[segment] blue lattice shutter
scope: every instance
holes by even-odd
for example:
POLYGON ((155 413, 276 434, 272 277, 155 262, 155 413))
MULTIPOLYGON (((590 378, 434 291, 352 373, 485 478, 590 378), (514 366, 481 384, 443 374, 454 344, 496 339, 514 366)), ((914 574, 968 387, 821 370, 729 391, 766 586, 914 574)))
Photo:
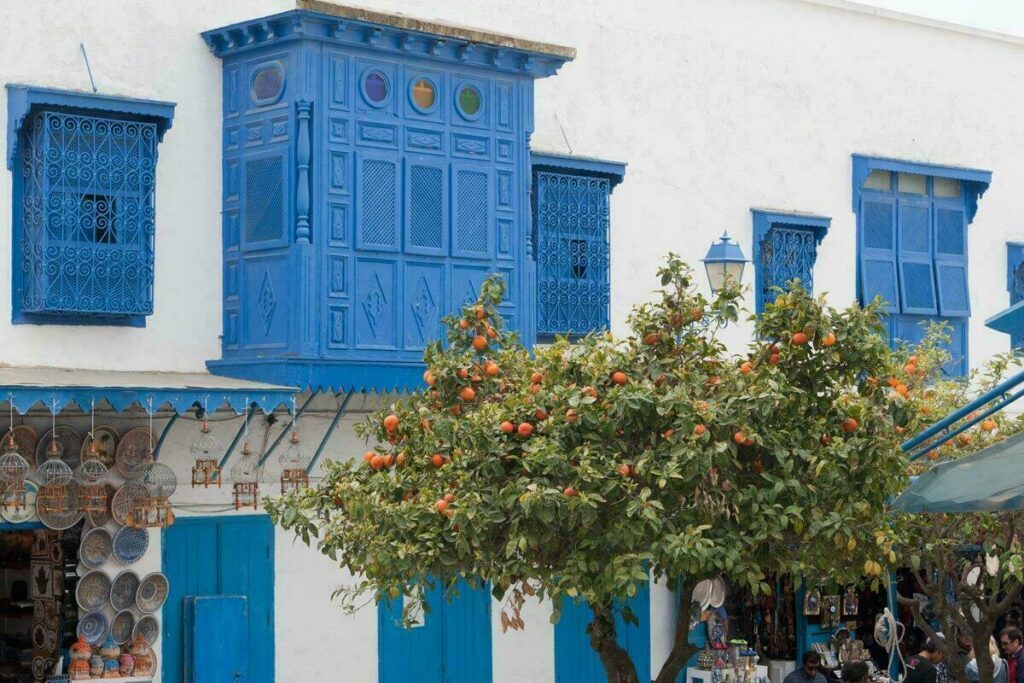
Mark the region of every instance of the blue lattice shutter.
POLYGON ((392 155, 363 154, 360 158, 357 169, 357 223, 356 244, 358 249, 395 252, 400 250, 400 246, 398 237, 400 209, 398 158, 392 155))
POLYGON ((886 303, 881 310, 892 313, 899 313, 899 300, 896 251, 896 214, 894 201, 887 197, 868 197, 866 192, 859 211, 860 228, 860 255, 861 299, 864 304, 870 303, 878 295, 886 303))
POLYGON ((491 222, 491 184, 488 170, 479 166, 453 164, 454 202, 454 213, 452 247, 452 255, 473 258, 489 257, 493 253, 491 222))
POLYGON ((929 202, 901 197, 898 203, 898 250, 900 274, 901 309, 903 313, 933 315, 937 313, 934 272, 932 258, 931 208, 929 202))
POLYGON ((951 326, 949 331, 950 341, 947 347, 951 360, 943 367, 943 371, 947 376, 956 377, 962 377, 968 374, 967 320, 964 318, 948 320, 951 326))
POLYGON ((935 260, 939 310, 942 315, 950 317, 969 317, 970 309, 967 269, 966 219, 963 204, 946 205, 936 202, 935 215, 935 260))
POLYGON ((407 163, 405 189, 405 252, 433 255, 444 255, 446 247, 445 227, 448 223, 447 196, 447 167, 443 162, 416 159, 407 163))
MULTIPOLYGON (((1010 306, 1014 305, 1024 300, 1024 244, 1007 244, 1007 285, 1010 298, 1010 306)), ((1024 332, 1011 336, 1011 349, 1024 349, 1024 332)))

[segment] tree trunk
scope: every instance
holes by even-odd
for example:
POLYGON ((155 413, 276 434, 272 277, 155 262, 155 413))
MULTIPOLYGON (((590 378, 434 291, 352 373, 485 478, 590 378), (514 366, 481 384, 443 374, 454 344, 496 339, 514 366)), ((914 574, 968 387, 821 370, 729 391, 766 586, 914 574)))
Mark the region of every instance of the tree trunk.
POLYGON ((989 640, 992 626, 988 624, 987 620, 983 620, 980 628, 975 630, 972 634, 972 643, 978 668, 979 679, 979 683, 992 683, 994 675, 994 666, 992 658, 989 651, 989 640))
POLYGON ((676 625, 672 649, 656 678, 654 683, 675 683, 680 672, 682 672, 690 658, 697 652, 698 648, 689 643, 690 617, 688 601, 692 591, 692 584, 685 580, 680 582, 678 593, 680 597, 680 604, 677 610, 676 625))
POLYGON ((598 655, 606 673, 609 683, 640 683, 635 667, 628 652, 617 643, 613 610, 610 605, 591 605, 594 616, 593 621, 588 625, 587 630, 591 647, 598 655))

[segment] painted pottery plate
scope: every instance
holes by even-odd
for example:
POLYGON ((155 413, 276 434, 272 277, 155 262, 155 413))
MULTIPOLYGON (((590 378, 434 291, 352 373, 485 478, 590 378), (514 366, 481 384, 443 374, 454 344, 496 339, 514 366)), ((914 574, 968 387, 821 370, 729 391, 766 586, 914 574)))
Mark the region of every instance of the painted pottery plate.
POLYGON ((103 612, 97 611, 87 612, 79 621, 77 629, 77 635, 84 636, 86 640, 90 645, 97 646, 104 642, 107 637, 109 629, 109 624, 106 616, 103 612))
POLYGON ((19 454, 26 459, 30 467, 34 469, 36 465, 35 456, 38 437, 37 432, 31 427, 27 425, 19 425, 6 432, 2 440, 0 440, 0 453, 6 450, 8 438, 13 434, 14 438, 19 454))
POLYGON ((986 553, 985 558, 985 565, 987 574, 993 577, 998 574, 1000 564, 999 557, 986 553))
POLYGON ((117 612, 111 624, 110 634, 117 644, 122 645, 130 641, 135 624, 135 619, 133 613, 129 610, 117 612))
POLYGON ((36 498, 39 488, 37 484, 31 481, 25 480, 26 496, 26 503, 25 507, 18 509, 13 509, 0 508, 0 516, 6 521, 13 524, 18 524, 30 521, 36 518, 36 498))
POLYGON ((119 435, 114 427, 106 425, 96 427, 91 435, 87 432, 85 433, 80 453, 80 457, 83 461, 89 459, 91 455, 91 447, 94 439, 97 446, 97 459, 110 469, 115 467, 116 459, 116 449, 119 435))
POLYGON ((84 535, 81 541, 79 549, 79 558, 84 565, 91 569, 98 568, 109 560, 112 554, 112 537, 106 529, 100 528, 93 528, 84 535))
POLYGON ((83 437, 76 429, 68 425, 57 425, 54 429, 48 430, 38 441, 36 448, 36 461, 38 465, 49 459, 49 450, 51 441, 55 441, 62 460, 73 469, 80 463, 80 459, 83 437))
POLYGON ((129 610, 134 604, 136 600, 136 595, 140 585, 140 580, 138 575, 134 572, 130 570, 124 570, 117 575, 114 580, 112 585, 110 597, 110 602, 115 611, 119 611, 129 610))
POLYGON ((140 667, 138 658, 136 658, 136 667, 134 673, 135 676, 142 676, 146 677, 155 675, 156 670, 157 672, 158 661, 154 651, 152 648, 148 648, 145 655, 149 659, 150 665, 147 667, 140 667))
POLYGON ((135 602, 138 608, 145 613, 153 613, 160 609, 166 600, 169 590, 169 582, 165 575, 159 572, 155 572, 146 576, 138 586, 135 602))
MULTIPOLYGON (((36 512, 40 522, 45 526, 54 530, 66 530, 78 523, 83 517, 83 513, 78 504, 78 485, 72 482, 67 485, 64 503, 65 510, 60 512, 37 508, 36 512)), ((59 543, 54 542, 56 554, 55 563, 60 560, 59 543)), ((51 552, 51 558, 55 554, 51 552)))
POLYGON ((43 679, 45 675, 45 661, 43 657, 37 656, 33 658, 31 667, 32 669, 33 678, 38 681, 43 679))
POLYGON ((130 491, 127 486, 121 486, 115 493, 111 499, 111 513, 114 520, 119 525, 124 526, 127 522, 127 517, 130 511, 131 500, 130 497, 130 491))
POLYGON ((111 501, 117 490, 113 485, 108 483, 103 486, 105 486, 107 502, 105 511, 102 512, 92 511, 86 513, 87 518, 94 527, 102 527, 109 523, 113 518, 111 510, 111 501))
POLYGON ((84 611, 100 610, 109 599, 111 592, 111 581, 108 575, 100 570, 90 570, 79 581, 76 588, 76 602, 84 611))
POLYGON ((140 464, 152 462, 152 450, 155 445, 154 434, 146 427, 138 427, 130 430, 122 437, 116 448, 116 468, 124 477, 128 477, 131 471, 140 464))
POLYGON ((157 619, 154 616, 146 614, 137 620, 133 629, 133 639, 141 636, 150 648, 155 643, 160 631, 157 619))
POLYGON ((980 566, 968 566, 965 570, 962 577, 963 583, 969 586, 977 585, 981 575, 982 570, 980 566))
POLYGON ((709 600, 709 606, 716 609, 720 607, 724 604, 726 596, 726 588, 724 580, 720 575, 712 580, 712 588, 709 600))
POLYGON ((697 583, 693 590, 691 598, 692 602, 699 603, 701 611, 707 608, 710 602, 713 585, 711 579, 706 579, 697 583))
POLYGON ((47 643, 46 628, 42 623, 35 623, 32 628, 32 640, 33 648, 37 650, 41 650, 45 649, 47 643))
POLYGON ((113 541, 113 553, 118 562, 127 565, 132 564, 142 557, 148 547, 149 539, 148 530, 128 527, 122 527, 115 535, 113 541))
POLYGON ((44 624, 50 629, 55 630, 58 626, 58 611, 56 602, 53 600, 46 600, 44 603, 44 624))

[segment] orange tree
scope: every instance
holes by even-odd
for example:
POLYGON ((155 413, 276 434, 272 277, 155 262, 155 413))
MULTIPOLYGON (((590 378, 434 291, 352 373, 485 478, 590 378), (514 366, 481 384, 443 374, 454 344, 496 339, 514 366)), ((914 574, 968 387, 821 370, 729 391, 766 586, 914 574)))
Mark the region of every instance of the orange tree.
MULTIPOLYGON (((587 634, 612 683, 636 683, 635 665, 616 639, 614 613, 651 578, 669 580, 687 597, 696 581, 724 573, 756 591, 768 591, 767 576, 776 573, 854 580, 864 574, 878 578, 887 554, 873 540, 887 529, 883 502, 904 484, 905 464, 894 428, 894 401, 875 378, 887 374, 891 357, 873 307, 835 311, 797 287, 768 306, 756 322, 756 339, 742 357, 730 355, 715 334, 723 323, 737 320, 739 289, 728 285, 709 301, 696 291, 688 268, 673 256, 659 272, 662 287, 652 302, 633 309, 626 338, 595 335, 528 351, 505 328, 497 311, 504 289, 499 279, 486 281, 479 301, 448 322, 447 343, 426 350, 425 388, 369 417, 359 431, 378 444, 361 459, 332 463, 317 487, 269 504, 275 520, 358 576, 344 596, 371 595, 376 601, 407 595, 411 606, 422 602, 424 586, 438 581, 450 591, 460 578, 487 585, 502 604, 502 625, 522 629, 521 608, 529 597, 551 600, 556 621, 563 599, 585 599, 594 613, 587 634)), ((672 651, 656 678, 657 683, 673 681, 695 650, 687 641, 690 610, 680 609, 672 651)))
MULTIPOLYGON (((941 646, 952 676, 958 681, 969 681, 957 636, 970 641, 975 652, 986 653, 995 627, 1021 593, 1024 564, 1019 536, 1024 530, 1024 518, 1019 511, 1003 512, 895 515, 893 522, 899 561, 915 578, 916 588, 928 597, 927 607, 913 597, 914 584, 900 585, 899 601, 911 609, 915 623, 931 639, 940 631, 946 637, 941 646)), ((927 330, 924 341, 912 350, 904 348, 897 355, 896 371, 888 379, 888 390, 906 418, 907 435, 916 433, 997 385, 1011 371, 1019 371, 1020 362, 1011 355, 997 356, 965 381, 945 379, 941 369, 949 363, 947 328, 935 324, 927 330)), ((1024 424, 1020 418, 997 413, 908 465, 909 474, 919 474, 935 464, 963 457, 1020 432, 1024 424)), ((991 658, 979 657, 979 680, 989 683, 994 675, 991 658)), ((934 439, 919 448, 938 443, 934 439)))

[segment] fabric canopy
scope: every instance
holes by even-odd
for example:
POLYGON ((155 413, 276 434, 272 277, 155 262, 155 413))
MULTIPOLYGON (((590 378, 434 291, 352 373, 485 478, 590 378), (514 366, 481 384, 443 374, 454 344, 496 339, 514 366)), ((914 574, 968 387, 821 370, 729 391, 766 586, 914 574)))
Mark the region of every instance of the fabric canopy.
POLYGON ((894 511, 910 513, 937 513, 999 511, 1024 509, 1024 432, 963 458, 934 466, 915 480, 893 505, 894 511))

